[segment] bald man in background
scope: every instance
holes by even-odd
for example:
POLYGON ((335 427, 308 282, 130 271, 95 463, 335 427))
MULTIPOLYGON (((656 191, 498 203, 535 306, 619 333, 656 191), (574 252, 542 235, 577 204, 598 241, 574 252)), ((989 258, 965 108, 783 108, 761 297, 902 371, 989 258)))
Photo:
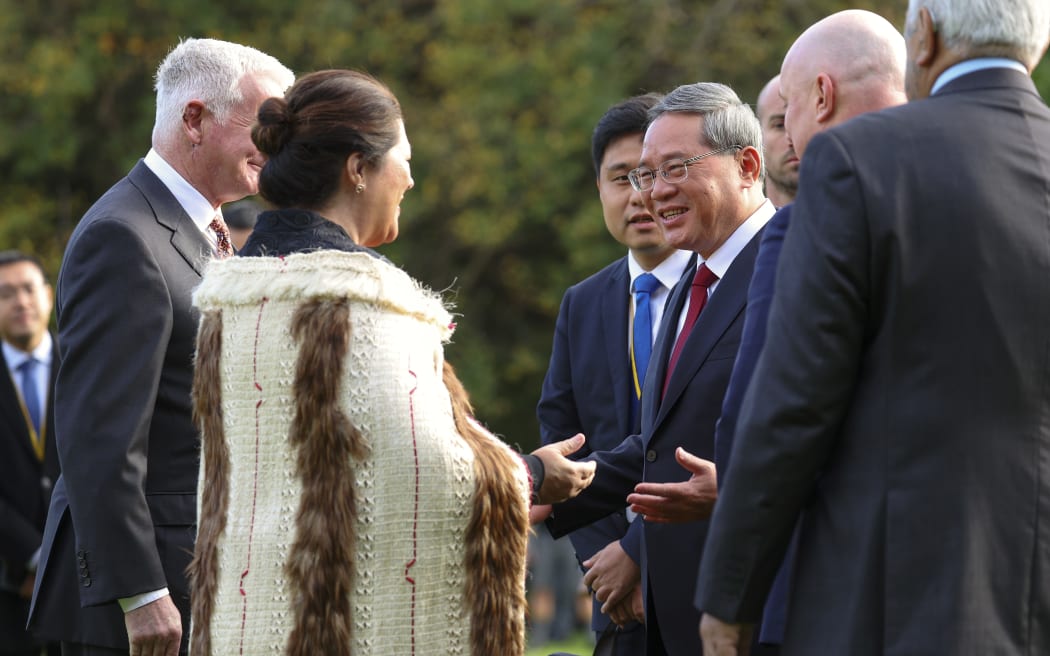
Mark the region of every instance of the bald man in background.
POLYGON ((798 189, 799 160, 787 134, 784 120, 785 104, 780 92, 780 75, 778 74, 765 85, 759 94, 755 110, 762 128, 766 174, 764 185, 765 195, 778 209, 793 201, 798 189))
MULTIPOLYGON (((799 37, 785 56, 779 81, 779 93, 785 103, 785 123, 788 145, 802 158, 811 137, 818 132, 839 124, 857 115, 904 103, 905 43, 899 32, 884 18, 867 11, 847 10, 828 17, 815 24, 799 37)), ((716 433, 715 461, 721 487, 727 480, 737 421, 743 399, 766 339, 766 326, 772 301, 780 250, 790 221, 791 204, 777 211, 763 235, 749 291, 748 310, 740 350, 731 378, 716 433)), ((763 654, 774 654, 783 637, 787 610, 787 587, 793 554, 791 549, 769 595, 758 634, 763 654)), ((701 573, 697 603, 702 610, 706 608, 702 593, 706 588, 701 573)), ((718 629, 733 630, 726 625, 718 629)))

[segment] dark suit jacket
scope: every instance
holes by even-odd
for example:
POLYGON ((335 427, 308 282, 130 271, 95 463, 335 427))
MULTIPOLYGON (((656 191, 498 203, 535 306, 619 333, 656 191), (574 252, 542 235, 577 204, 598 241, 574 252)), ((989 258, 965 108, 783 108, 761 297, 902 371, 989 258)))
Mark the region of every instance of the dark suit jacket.
MULTIPOLYGON (((567 290, 563 298, 557 320, 551 358, 537 409, 543 443, 548 444, 582 432, 588 439, 579 455, 584 456, 593 451, 610 450, 619 445, 626 436, 639 432, 640 416, 631 417, 632 377, 628 353, 628 321, 630 298, 630 279, 627 258, 623 257, 567 290)), ((612 542, 625 538, 629 524, 622 507, 608 516, 573 532, 569 536, 581 563, 612 542)), ((603 631, 611 620, 600 612, 600 603, 595 602, 591 626, 597 631, 603 631)), ((640 531, 635 530, 638 539, 624 541, 622 545, 632 558, 640 562, 640 531)))
POLYGON ((755 620, 799 513, 803 513, 783 654, 1050 654, 1050 329, 1050 112, 1025 74, 1000 68, 964 75, 927 100, 856 118, 813 139, 805 154, 800 189, 780 259, 767 338, 743 406, 727 480, 715 512, 701 577, 702 608, 726 620, 755 620))
MULTIPOLYGON (((0 651, 28 650, 42 643, 31 636, 25 629, 29 603, 17 593, 27 574, 25 565, 40 546, 52 488, 59 474, 58 458, 53 437, 54 413, 53 394, 48 395, 44 434, 46 454, 42 463, 36 456, 14 382, 7 374, 7 363, 0 349, 0 459, 3 463, 3 474, 0 478, 0 646, 0 651)), ((59 365, 57 340, 53 349, 50 375, 52 387, 59 365)))
MULTIPOLYGON (((678 445, 703 458, 713 459, 715 426, 739 344, 745 313, 746 296, 761 232, 738 254, 706 305, 684 348, 661 401, 660 391, 677 328, 677 319, 684 305, 695 268, 687 270, 668 303, 643 389, 642 434, 630 437, 612 451, 592 454, 599 467, 592 485, 577 498, 556 506, 549 524, 554 535, 562 535, 620 507, 639 481, 674 482, 686 480, 690 474, 675 461, 674 452, 678 445)), ((660 632, 649 630, 649 642, 662 641, 670 656, 699 654, 701 648, 698 633, 699 614, 693 606, 696 576, 707 531, 707 521, 682 524, 658 524, 643 522, 643 579, 648 617, 656 617, 660 632)))
POLYGON ((56 384, 56 436, 63 472, 52 497, 31 620, 32 626, 47 635, 70 641, 127 648, 123 615, 116 599, 167 587, 183 616, 183 641, 188 635, 188 598, 185 569, 190 561, 195 534, 198 436, 190 418, 192 361, 198 317, 191 305, 191 290, 200 282, 202 267, 213 249, 160 180, 141 162, 87 211, 70 240, 58 283, 58 320, 63 361, 56 384))
MULTIPOLYGON (((720 489, 724 485, 729 465, 733 440, 743 397, 752 379, 755 366, 766 339, 766 331, 774 289, 777 265, 781 249, 790 222, 791 204, 779 209, 765 226, 748 290, 747 311, 739 349, 715 433, 715 461, 720 489)), ((790 578, 790 563, 794 553, 789 549, 783 566, 770 592, 762 616, 759 638, 762 643, 779 644, 782 640, 786 619, 787 589, 790 578)))

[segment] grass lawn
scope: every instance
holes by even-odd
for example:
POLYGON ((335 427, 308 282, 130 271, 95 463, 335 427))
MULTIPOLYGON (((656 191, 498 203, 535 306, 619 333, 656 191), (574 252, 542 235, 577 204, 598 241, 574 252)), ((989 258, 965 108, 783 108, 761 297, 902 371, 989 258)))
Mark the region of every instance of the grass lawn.
POLYGON ((538 647, 529 647, 526 652, 526 656, 547 656, 552 653, 563 652, 580 656, 590 656, 594 648, 593 641, 589 632, 578 632, 565 641, 550 642, 538 647))

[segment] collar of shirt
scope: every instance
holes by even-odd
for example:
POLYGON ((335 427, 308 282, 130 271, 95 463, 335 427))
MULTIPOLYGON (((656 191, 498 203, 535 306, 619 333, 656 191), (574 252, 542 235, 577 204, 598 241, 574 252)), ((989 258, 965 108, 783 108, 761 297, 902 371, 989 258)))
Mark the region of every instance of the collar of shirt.
MULTIPOLYGON (((662 262, 650 271, 661 283, 665 289, 670 290, 680 279, 692 256, 692 252, 683 250, 675 250, 662 262)), ((646 272, 629 250, 628 255, 628 266, 632 293, 634 288, 633 284, 637 277, 646 272)))
POLYGON ((5 341, 0 342, 3 351, 3 355, 9 370, 13 378, 17 373, 17 369, 25 361, 31 357, 50 368, 52 357, 52 339, 49 332, 45 332, 40 344, 30 353, 25 352, 17 348, 5 341))
MULTIPOLYGON (((740 252, 773 216, 777 210, 771 202, 767 199, 747 218, 712 255, 704 261, 708 268, 718 276, 719 281, 725 276, 732 263, 740 252)), ((710 288, 710 293, 713 293, 718 284, 717 280, 710 288)))
POLYGON ((948 83, 964 75, 980 70, 995 68, 1011 68, 1028 75, 1028 70, 1021 62, 1006 58, 993 58, 989 57, 966 60, 956 64, 943 71, 937 79, 931 89, 930 95, 935 94, 948 83))
POLYGON ((48 374, 51 370, 51 333, 44 333, 44 336, 32 353, 27 353, 4 341, 0 340, 0 345, 3 349, 3 358, 7 365, 7 370, 14 381, 18 379, 18 368, 31 356, 44 365, 43 369, 37 369, 37 378, 46 386, 48 374))
POLYGON ((174 196, 179 204, 205 236, 214 242, 215 238, 214 234, 209 230, 209 226, 217 211, 206 198, 188 182, 169 164, 165 161, 161 155, 151 148, 144 159, 145 165, 155 174, 174 196))
MULTIPOLYGON (((758 232, 772 217, 777 210, 767 198, 730 236, 708 259, 704 260, 698 257, 697 267, 702 262, 719 277, 708 289, 708 298, 712 296, 721 280, 725 275, 736 257, 758 232)), ((681 334, 688 313, 689 301, 688 295, 685 303, 678 318, 676 336, 681 334)))

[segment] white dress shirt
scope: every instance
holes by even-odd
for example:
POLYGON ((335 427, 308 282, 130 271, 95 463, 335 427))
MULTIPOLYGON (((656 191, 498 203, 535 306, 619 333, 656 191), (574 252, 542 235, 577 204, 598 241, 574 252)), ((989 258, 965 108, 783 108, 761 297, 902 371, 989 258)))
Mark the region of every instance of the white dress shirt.
POLYGON ((218 241, 217 234, 209 227, 211 222, 217 215, 221 216, 221 211, 213 207, 209 201, 164 160, 161 155, 151 148, 144 158, 144 163, 161 181, 174 196, 176 200, 213 247, 217 251, 218 241))
POLYGON ((1019 61, 1006 58, 999 58, 988 57, 966 60, 958 63, 943 71, 937 79, 931 89, 930 95, 937 93, 941 88, 950 82, 962 76, 975 71, 993 68, 1011 68, 1028 75, 1028 69, 1019 61))
MULTIPOLYGON (((744 221, 710 257, 705 260, 701 258, 698 264, 705 263, 710 271, 719 278, 708 289, 708 301, 713 296, 721 280, 725 275, 736 257, 773 216, 777 210, 768 199, 748 218, 744 221)), ((687 294, 686 301, 679 316, 676 337, 682 332, 688 312, 689 298, 687 294)))

